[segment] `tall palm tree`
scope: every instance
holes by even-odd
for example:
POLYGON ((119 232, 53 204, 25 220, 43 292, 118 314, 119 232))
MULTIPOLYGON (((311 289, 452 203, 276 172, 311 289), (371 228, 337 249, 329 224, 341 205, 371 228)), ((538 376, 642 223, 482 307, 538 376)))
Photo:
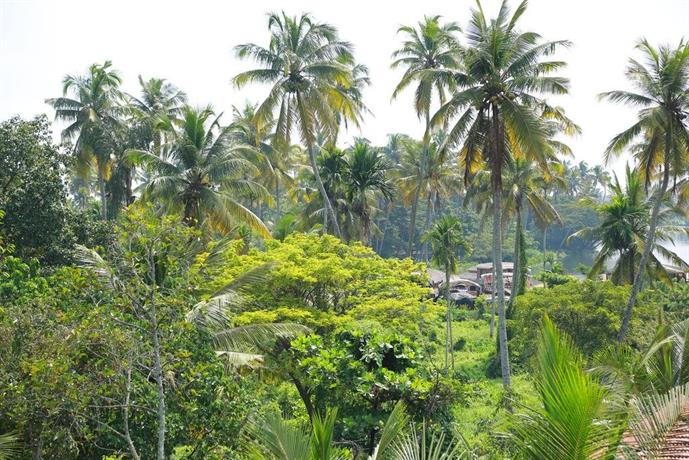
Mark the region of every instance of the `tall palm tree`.
MULTIPOLYGON (((401 141, 401 156, 399 168, 400 176, 398 180, 400 185, 404 202, 412 205, 412 220, 416 220, 414 215, 421 197, 425 200, 426 207, 425 226, 427 231, 436 208, 442 199, 446 198, 461 185, 461 181, 454 167, 456 156, 440 151, 439 147, 441 140, 440 136, 436 136, 426 147, 423 142, 419 142, 412 139, 405 139, 401 141)), ((426 257, 424 244, 423 259, 426 257)))
POLYGON ((276 122, 275 142, 288 146, 292 131, 298 127, 301 138, 307 149, 313 174, 336 236, 341 237, 338 221, 319 174, 316 153, 316 142, 319 134, 334 143, 340 125, 345 119, 358 125, 361 107, 352 97, 358 93, 347 92, 354 83, 352 47, 350 43, 340 40, 336 29, 332 25, 316 22, 309 14, 303 14, 299 17, 290 17, 285 14, 270 13, 268 17, 270 43, 267 48, 252 43, 236 46, 238 58, 250 58, 261 64, 260 68, 243 72, 234 77, 233 82, 239 89, 249 83, 267 83, 272 85, 269 94, 256 111, 257 122, 260 126, 275 118, 276 122))
POLYGON ((118 72, 113 69, 111 61, 105 61, 102 65, 98 64, 91 65, 87 74, 83 76, 66 75, 63 81, 63 97, 49 99, 45 101, 55 109, 55 118, 70 123, 62 132, 62 137, 68 140, 77 137, 73 148, 77 158, 77 171, 80 177, 86 178, 94 165, 97 175, 102 217, 106 219, 108 215, 107 208, 106 182, 110 174, 111 157, 115 144, 114 133, 120 123, 121 107, 119 103, 121 96, 119 89, 121 78, 118 72))
POLYGON ((454 372, 454 353, 452 331, 452 301, 450 295, 450 275, 458 270, 459 254, 460 250, 469 251, 469 244, 463 239, 461 221, 455 216, 449 215, 445 215, 435 222, 430 231, 424 235, 424 240, 430 242, 432 251, 432 255, 431 262, 435 265, 444 270, 445 274, 444 294, 447 305, 446 324, 445 357, 445 371, 447 374, 448 368, 448 354, 450 355, 451 367, 454 372))
POLYGON ((272 141, 273 136, 272 132, 275 125, 274 121, 267 120, 265 124, 256 122, 256 105, 248 104, 243 109, 233 107, 233 120, 230 126, 233 134, 233 138, 236 143, 252 147, 244 153, 258 170, 257 180, 272 193, 278 220, 282 214, 282 196, 294 183, 293 173, 296 165, 296 157, 297 149, 293 146, 277 146, 272 141))
POLYGON ((124 158, 126 151, 133 149, 146 150, 159 154, 161 145, 174 135, 174 124, 181 114, 181 110, 186 102, 186 95, 180 90, 163 79, 153 78, 145 80, 139 75, 140 96, 136 97, 130 94, 124 94, 123 121, 121 128, 115 131, 117 135, 117 143, 111 165, 111 179, 108 184, 110 214, 114 215, 122 205, 127 206, 135 200, 133 192, 133 183, 136 173, 132 165, 127 164, 124 158))
POLYGON ((644 147, 635 152, 640 172, 644 175, 647 185, 658 176, 659 182, 656 188, 649 229, 647 233, 639 267, 636 273, 618 336, 619 342, 625 339, 638 292, 642 282, 642 277, 654 246, 660 209, 666 194, 671 176, 676 177, 688 171, 689 127, 686 120, 689 113, 689 44, 682 41, 675 49, 665 46, 656 48, 644 39, 637 46, 645 59, 645 64, 631 58, 625 74, 637 91, 613 91, 601 94, 601 98, 614 102, 623 103, 640 108, 638 119, 633 125, 617 135, 611 140, 606 150, 606 160, 621 153, 624 149, 636 142, 641 135, 645 138, 644 147))
POLYGON ((139 75, 140 94, 139 98, 128 94, 129 103, 137 123, 145 133, 144 139, 152 144, 139 147, 153 150, 153 152, 158 152, 162 144, 166 141, 165 134, 171 134, 173 122, 180 117, 187 102, 187 95, 181 90, 164 79, 152 78, 145 80, 139 75))
POLYGON ((592 179, 594 180, 594 184, 602 190, 602 201, 606 201, 607 196, 607 192, 612 179, 609 172, 605 170, 602 165, 597 165, 591 168, 592 179))
POLYGON ((357 141, 350 151, 347 160, 347 189, 346 196, 351 206, 353 212, 358 218, 360 229, 360 240, 365 244, 369 244, 370 240, 373 213, 375 209, 374 205, 376 196, 389 200, 393 197, 393 187, 387 173, 391 168, 383 155, 376 149, 366 142, 357 141))
POLYGON ((197 226, 206 225, 209 229, 228 233, 237 223, 244 224, 265 237, 270 237, 268 230, 258 217, 236 199, 238 194, 269 194, 262 186, 253 181, 247 172, 255 172, 252 165, 240 155, 241 146, 231 146, 231 129, 219 127, 219 119, 210 108, 197 110, 187 107, 183 111, 181 127, 176 131, 175 137, 170 144, 162 147, 159 155, 141 150, 131 150, 126 154, 130 164, 146 164, 152 172, 142 185, 144 199, 152 199, 163 204, 168 211, 182 213, 184 221, 189 225, 197 226))
MULTIPOLYGON (((401 47, 392 54, 393 61, 391 68, 405 67, 405 71, 392 96, 393 99, 415 82, 418 83, 415 92, 414 106, 418 117, 425 119, 424 136, 424 148, 422 153, 421 170, 425 170, 426 160, 424 158, 430 142, 430 117, 433 94, 435 92, 441 104, 445 102, 445 95, 448 90, 454 87, 454 82, 447 70, 456 68, 459 43, 454 34, 460 30, 458 25, 453 22, 441 24, 439 15, 424 18, 416 28, 409 26, 403 26, 398 29, 398 33, 402 33, 405 37, 401 47)), ((421 189, 418 188, 413 200, 411 213, 408 248, 408 256, 411 257, 414 240, 416 217, 421 189)))
MULTIPOLYGON (((583 238, 591 240, 598 251, 588 276, 592 278, 607 268, 608 261, 615 260, 615 264, 612 270, 612 281, 617 284, 629 284, 633 283, 638 271, 642 269, 640 265, 640 260, 650 225, 650 213, 653 206, 652 199, 647 198, 640 175, 627 165, 625 173, 625 186, 621 185, 616 175, 611 186, 611 202, 596 206, 602 218, 598 227, 589 227, 579 230, 568 238, 583 238)), ((689 266, 677 254, 664 246, 663 242, 674 243, 673 235, 681 233, 689 234, 689 227, 664 224, 673 219, 684 217, 686 213, 666 201, 666 207, 658 212, 658 223, 649 262, 644 268, 647 279, 669 280, 669 275, 661 260, 655 256, 654 252, 686 270, 689 266)))
POLYGON ((507 393, 511 391, 510 369, 507 342, 502 262, 502 236, 501 229, 503 167, 515 153, 542 162, 547 158, 549 132, 542 116, 543 111, 557 116, 559 110, 549 106, 542 96, 550 94, 566 94, 569 82, 565 78, 548 75, 564 66, 564 62, 543 59, 560 47, 569 45, 568 41, 543 42, 538 34, 531 32, 520 32, 516 25, 526 9, 526 1, 521 2, 513 14, 504 0, 495 20, 487 20, 480 3, 473 13, 466 35, 469 45, 462 53, 463 69, 454 75, 459 87, 433 117, 431 125, 440 126, 456 118, 448 131, 443 151, 461 143, 460 156, 466 182, 484 165, 491 173, 491 183, 493 198, 493 242, 495 275, 498 303, 500 355, 503 384, 507 393))
MULTIPOLYGON (((512 294, 510 304, 514 298, 522 293, 525 285, 526 273, 526 263, 524 251, 524 238, 525 232, 524 223, 525 215, 527 211, 532 215, 537 226, 541 228, 555 222, 561 223, 561 219, 556 209, 548 200, 543 191, 545 185, 552 181, 560 164, 553 158, 543 166, 522 157, 512 158, 505 166, 503 182, 504 192, 504 206, 502 212, 502 227, 506 228, 510 221, 514 218, 515 226, 515 243, 513 257, 514 262, 512 294)), ((490 214, 493 210, 490 171, 483 171, 478 172, 466 196, 466 202, 474 202, 478 212, 482 214, 490 214)))

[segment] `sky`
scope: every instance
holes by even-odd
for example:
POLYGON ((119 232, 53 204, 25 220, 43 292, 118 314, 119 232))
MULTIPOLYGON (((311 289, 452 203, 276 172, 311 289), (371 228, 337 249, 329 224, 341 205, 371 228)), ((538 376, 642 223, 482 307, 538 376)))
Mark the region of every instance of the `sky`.
MULTIPOLYGON (((342 141, 346 144, 354 136, 363 136, 378 144, 384 144, 388 133, 399 132, 419 137, 424 127, 414 114, 411 90, 391 102, 391 94, 402 72, 390 69, 390 56, 400 43, 399 26, 415 24, 426 15, 441 14, 445 20, 467 25, 473 0, 374 1, 352 0, 337 2, 322 0, 185 1, 119 0, 115 2, 63 0, 0 0, 0 121, 15 115, 30 117, 43 113, 54 116, 44 99, 61 95, 61 82, 65 74, 82 74, 91 63, 111 60, 124 78, 124 90, 137 95, 137 76, 165 78, 188 93, 191 105, 204 106, 210 103, 229 122, 232 107, 258 101, 267 94, 267 87, 259 86, 238 90, 231 85, 231 77, 252 65, 235 58, 233 48, 248 41, 267 46, 268 37, 266 12, 283 10, 289 14, 312 13, 317 20, 335 25, 344 39, 354 43, 357 60, 369 67, 372 84, 365 92, 364 100, 374 114, 366 117, 359 129, 351 129, 342 141)), ((521 23, 522 29, 536 31, 548 40, 565 39, 573 41, 573 47, 557 56, 570 64, 561 74, 571 79, 571 93, 555 100, 583 130, 582 135, 567 141, 574 151, 575 161, 585 161, 591 165, 603 163, 602 154, 609 139, 634 121, 635 110, 598 101, 597 94, 610 89, 629 89, 624 73, 628 57, 637 55, 634 47, 639 38, 645 37, 653 43, 678 43, 683 36, 689 38, 689 0, 531 0, 521 23)), ((483 0, 484 9, 492 16, 497 10, 501 0, 483 0)), ((618 171, 627 159, 623 158, 609 166, 618 171)))

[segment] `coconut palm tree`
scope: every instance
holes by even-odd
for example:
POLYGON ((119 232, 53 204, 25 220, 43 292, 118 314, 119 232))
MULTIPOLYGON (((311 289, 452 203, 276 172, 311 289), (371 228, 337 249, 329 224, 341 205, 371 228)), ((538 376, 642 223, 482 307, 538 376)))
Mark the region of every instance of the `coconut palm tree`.
MULTIPOLYGON (((412 84, 418 83, 415 92, 414 107, 418 117, 425 119, 423 152, 421 170, 425 169, 426 161, 424 157, 430 142, 430 117, 433 94, 436 93, 441 104, 445 102, 446 91, 454 87, 454 81, 446 70, 457 68, 457 55, 459 48, 459 43, 455 35, 460 29, 458 25, 453 22, 441 24, 439 16, 431 16, 418 23, 417 28, 409 26, 403 26, 398 29, 398 33, 402 33, 405 37, 401 47, 392 54, 393 62, 390 67, 395 68, 403 67, 405 71, 392 96, 393 100, 412 84)), ((421 189, 419 186, 412 202, 408 248, 408 256, 412 257, 417 211, 421 189)))
POLYGON ((340 123, 346 120, 358 125, 361 105, 351 98, 358 93, 346 91, 354 85, 352 45, 339 39, 336 28, 328 24, 317 22, 308 14, 303 14, 299 17, 290 17, 285 14, 270 13, 268 23, 271 44, 266 48, 252 43, 236 46, 238 58, 251 58, 263 67, 237 74, 232 81, 239 89, 250 83, 266 83, 272 85, 268 97, 259 105, 255 115, 259 128, 275 118, 276 125, 274 141, 279 144, 289 145, 292 132, 298 128, 299 134, 307 149, 312 171, 326 210, 326 218, 330 219, 336 236, 341 236, 337 218, 319 174, 316 153, 316 144, 319 134, 334 144, 340 123))
POLYGON ((346 197, 359 223, 360 231, 360 240, 365 244, 369 244, 375 208, 376 195, 388 200, 392 199, 393 193, 393 187, 387 173, 391 168, 382 154, 367 142, 359 141, 349 150, 347 158, 346 189, 346 197))
POLYGON ((611 140, 606 150, 606 160, 619 154, 643 136, 643 147, 635 152, 639 170, 645 177, 646 185, 658 178, 649 226, 639 267, 636 273, 618 336, 619 341, 625 340, 638 292, 641 286, 643 275, 651 256, 657 234, 658 218, 671 176, 675 178, 687 172, 687 153, 689 149, 689 126, 686 120, 689 113, 689 44, 681 41, 677 47, 662 46, 657 48, 644 39, 637 46, 645 60, 643 64, 631 58, 626 73, 636 92, 619 90, 603 93, 600 97, 607 100, 640 108, 638 119, 633 125, 617 135, 611 140))
POLYGON ((263 187, 251 179, 256 172, 253 166, 241 154, 242 146, 231 146, 231 129, 219 127, 219 119, 210 108, 197 110, 187 107, 183 111, 181 126, 176 132, 174 140, 161 148, 160 155, 140 150, 131 150, 126 154, 129 164, 145 164, 152 172, 142 183, 143 198, 159 203, 169 212, 181 212, 185 223, 194 226, 205 226, 211 230, 227 233, 238 224, 244 224, 265 237, 270 237, 268 230, 258 217, 237 200, 237 195, 257 194, 270 195, 263 187))
POLYGON ((113 131, 116 143, 111 161, 111 178, 108 183, 109 207, 111 215, 115 215, 121 207, 130 205, 135 199, 133 192, 133 183, 136 173, 131 165, 124 160, 125 152, 131 149, 147 150, 158 154, 163 143, 169 141, 169 137, 174 135, 174 125, 181 113, 182 108, 186 102, 186 95, 181 91, 163 79, 153 78, 145 80, 139 75, 140 94, 138 98, 129 94, 124 94, 123 119, 121 129, 113 131))
MULTIPOLYGON (((525 214, 529 212, 538 227, 542 228, 553 223, 561 223, 561 219, 556 209, 548 200, 543 191, 545 185, 553 181, 561 164, 554 159, 549 161, 544 165, 529 161, 521 157, 511 159, 505 166, 503 182, 504 194, 504 205, 502 215, 502 228, 505 229, 513 218, 515 223, 515 243, 513 255, 514 265, 510 304, 514 298, 522 293, 525 286, 527 261, 525 256, 524 239, 525 232, 524 225, 525 214)), ((466 196, 466 202, 473 202, 478 212, 486 216, 493 213, 490 171, 478 171, 466 196)))
POLYGON ((110 175, 111 157, 114 152, 115 141, 114 134, 120 123, 121 107, 119 103, 121 96, 119 89, 121 78, 118 72, 113 69, 111 61, 105 61, 102 65, 96 64, 91 65, 87 74, 83 76, 66 75, 63 81, 63 97, 49 99, 45 101, 55 109, 55 118, 70 123, 62 132, 63 139, 68 140, 76 138, 73 149, 77 159, 77 174, 85 179, 94 167, 97 175, 102 218, 106 219, 108 215, 107 208, 106 183, 110 175))
MULTIPOLYGON (((617 284, 632 284, 637 275, 638 270, 642 270, 640 260, 650 227, 651 210, 653 206, 652 198, 647 197, 642 180, 637 172, 633 170, 627 165, 625 172, 625 183, 623 187, 615 174, 611 188, 611 202, 596 206, 601 218, 598 227, 589 227, 579 230, 568 238, 583 238, 591 240, 598 251, 588 275, 591 279, 607 268, 608 263, 614 259, 615 264, 612 270, 612 281, 617 284)), ((654 246, 649 257, 651 262, 643 268, 647 279, 658 279, 669 281, 669 276, 662 262, 655 254, 659 255, 686 270, 689 266, 678 255, 662 244, 666 242, 673 244, 673 235, 682 233, 689 234, 689 227, 673 225, 664 225, 669 221, 686 216, 685 212, 666 201, 666 207, 660 210, 657 217, 656 236, 653 241, 654 246)))
POLYGON ((512 15, 505 0, 496 18, 488 21, 479 2, 474 10, 466 36, 469 46, 462 51, 463 70, 456 72, 454 77, 459 86, 431 119, 432 126, 441 126, 453 120, 441 150, 450 149, 460 144, 460 159, 467 183, 482 165, 491 172, 491 184, 493 196, 493 239, 495 275, 498 303, 500 355, 503 384, 508 394, 511 390, 511 382, 506 330, 502 262, 502 242, 501 225, 503 186, 503 167, 515 153, 542 162, 547 158, 549 133, 543 118, 544 111, 556 117, 560 111, 548 105, 543 96, 550 94, 565 94, 568 90, 568 79, 549 75, 564 66, 564 62, 546 60, 548 56, 560 47, 570 45, 567 41, 543 42, 537 33, 518 31, 517 25, 526 8, 526 1, 521 2, 512 15))
POLYGON ((127 95, 132 113, 139 130, 143 131, 142 136, 149 145, 142 145, 138 148, 153 150, 153 152, 159 152, 161 145, 167 141, 165 134, 172 134, 173 123, 180 117, 187 102, 187 95, 181 90, 164 79, 152 78, 145 80, 139 75, 140 96, 127 95))
MULTIPOLYGON (((438 147, 441 142, 441 136, 437 136, 425 148, 423 142, 419 142, 412 139, 402 139, 401 144, 401 156, 399 168, 399 182, 405 204, 412 204, 412 220, 415 220, 414 213, 418 207, 419 199, 423 198, 426 204, 425 231, 429 228, 436 209, 442 199, 446 198, 461 185, 461 181, 454 168, 455 156, 448 153, 441 152, 438 147)), ((422 250, 422 256, 426 261, 426 244, 422 250)))
POLYGON ((298 147, 294 146, 278 146, 272 143, 274 122, 259 125, 256 121, 256 105, 248 104, 243 108, 233 107, 233 120, 230 126, 234 142, 243 145, 253 147, 245 152, 246 156, 259 171, 256 179, 267 189, 272 192, 278 221, 282 215, 282 196, 295 184, 293 175, 297 162, 298 147))
POLYGON ((450 355, 450 367, 454 372, 454 353, 452 331, 452 300, 450 296, 450 276, 457 271, 460 251, 469 251, 469 245, 464 239, 460 220, 456 216, 446 215, 435 222, 431 230, 424 235, 424 240, 430 242, 432 253, 431 263, 444 270, 445 274, 444 292, 447 305, 446 324, 445 357, 445 372, 448 372, 448 355, 450 355))

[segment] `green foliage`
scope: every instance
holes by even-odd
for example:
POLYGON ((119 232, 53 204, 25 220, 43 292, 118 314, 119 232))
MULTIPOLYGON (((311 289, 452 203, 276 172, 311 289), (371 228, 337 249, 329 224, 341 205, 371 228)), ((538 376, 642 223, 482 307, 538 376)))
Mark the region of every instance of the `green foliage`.
POLYGON ((409 260, 382 259, 369 248, 357 243, 347 245, 333 237, 304 234, 291 234, 283 242, 272 240, 266 242, 266 250, 251 249, 245 256, 232 248, 227 252, 223 269, 219 271, 217 280, 208 286, 214 291, 254 268, 268 264, 272 267, 263 281, 246 292, 245 312, 235 319, 241 324, 272 321, 298 322, 316 329, 332 329, 343 322, 363 320, 376 322, 411 337, 422 337, 427 333, 425 325, 434 325, 443 309, 426 299, 430 292, 421 266, 409 260))
POLYGON ((437 420, 442 419, 442 408, 446 408, 451 398, 446 389, 433 384, 431 370, 426 367, 424 352, 418 344, 394 332, 362 324, 339 329, 326 337, 311 336, 298 339, 292 342, 291 356, 298 364, 297 369, 304 381, 311 389, 315 400, 319 405, 339 407, 343 425, 341 435, 346 439, 371 448, 370 443, 380 425, 397 401, 402 400, 418 415, 432 416, 437 420))
POLYGON ((111 246, 107 253, 119 267, 130 263, 146 272, 139 277, 133 271, 117 272, 128 291, 111 290, 89 271, 65 266, 46 277, 39 275, 39 266, 8 255, 0 261, 0 375, 1 389, 0 425, 16 428, 27 450, 43 450, 45 457, 70 458, 78 454, 91 459, 101 447, 127 453, 128 449, 123 437, 123 409, 128 393, 131 401, 128 414, 131 437, 143 458, 152 458, 156 424, 152 409, 156 404, 155 386, 151 378, 152 359, 148 316, 138 316, 136 302, 142 301, 138 294, 154 280, 159 289, 156 294, 164 368, 164 385, 167 402, 167 438, 170 446, 188 445, 202 454, 234 448, 243 420, 241 414, 256 406, 256 394, 226 373, 223 363, 217 359, 209 335, 184 319, 192 305, 194 288, 188 268, 191 230, 174 218, 158 219, 147 208, 129 212, 119 227, 118 235, 127 245, 114 252, 111 246), (157 276, 147 276, 141 251, 155 242, 157 276))
POLYGON ((543 319, 538 345, 538 367, 537 388, 543 408, 533 408, 515 419, 513 435, 522 457, 533 459, 587 459, 604 452, 614 453, 627 416, 610 399, 609 390, 583 369, 583 359, 569 337, 560 333, 546 315, 543 319))
POLYGON ((550 288, 568 283, 577 279, 570 275, 566 275, 560 272, 551 270, 541 272, 536 278, 544 283, 545 287, 550 288))
MULTIPOLYGON (((622 307, 629 292, 628 287, 616 286, 609 282, 584 281, 584 282, 571 281, 549 289, 532 289, 516 300, 514 316, 509 326, 510 346, 514 363, 523 366, 529 364, 536 348, 537 334, 533 325, 539 323, 546 313, 556 326, 573 339, 576 347, 588 357, 614 342, 619 327, 622 307)), ((631 343, 641 345, 649 341, 648 333, 655 322, 655 312, 648 303, 642 302, 632 327, 631 343)))
POLYGON ((102 225, 99 229, 90 215, 73 209, 68 202, 62 176, 70 160, 53 145, 49 124, 45 116, 29 121, 13 118, 0 124, 0 207, 5 213, 1 229, 7 244, 15 247, 15 255, 25 259, 36 258, 44 265, 58 265, 72 261, 72 250, 75 243, 101 243, 108 240, 109 226, 102 225))

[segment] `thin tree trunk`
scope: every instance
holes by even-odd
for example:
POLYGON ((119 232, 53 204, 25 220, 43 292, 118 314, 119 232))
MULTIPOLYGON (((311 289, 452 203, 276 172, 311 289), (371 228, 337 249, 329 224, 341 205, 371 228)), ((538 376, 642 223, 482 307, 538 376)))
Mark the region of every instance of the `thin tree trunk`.
POLYGON ((420 194, 421 185, 419 182, 415 191, 412 206, 410 220, 409 234, 408 249, 407 254, 410 259, 413 255, 413 248, 415 240, 415 233, 416 219, 420 194))
POLYGON ((124 435, 130 454, 134 460, 140 460, 140 457, 131 437, 129 427, 129 411, 131 392, 131 372, 132 364, 130 359, 126 372, 125 401, 123 407, 123 413, 124 435))
POLYGON ((378 255, 382 253, 382 249, 385 241, 385 238, 389 224, 390 209, 391 207, 389 202, 386 206, 386 213, 382 231, 381 237, 378 241, 377 248, 378 255))
POLYGON ((520 252, 522 233, 522 225, 521 204, 519 203, 516 208, 516 219, 515 225, 516 229, 515 234, 515 243, 513 261, 512 293, 510 304, 517 293, 518 295, 518 285, 521 273, 521 261, 520 252))
MULTIPOLYGON (((425 214, 425 220, 423 232, 424 236, 430 227, 431 213, 432 193, 429 193, 427 202, 427 206, 425 214)), ((424 262, 428 262, 428 246, 427 241, 424 241, 422 247, 422 259, 424 262)))
POLYGON ((493 291, 491 297, 490 319, 489 324, 489 337, 492 338, 494 337, 495 322, 496 306, 496 300, 494 287, 495 277, 495 272, 493 269, 493 291))
POLYGON ((634 263, 635 255, 633 252, 632 257, 632 259, 630 265, 630 275, 631 273, 630 279, 632 283, 635 278, 635 270, 634 263))
POLYGON ((275 190, 276 212, 277 216, 276 221, 278 221, 282 216, 281 210, 280 191, 280 183, 279 179, 276 178, 275 190))
MULTIPOLYGON (((620 329, 618 336, 618 341, 623 342, 627 335, 634 305, 640 288, 644 272, 653 248, 659 212, 669 181, 669 166, 667 162, 664 165, 663 177, 661 185, 657 192, 657 194, 652 211, 649 232, 644 244, 644 248, 638 269, 635 275, 630 295, 624 312, 620 329)), ((669 146, 666 146, 665 158, 669 157, 669 146)))
POLYGON ((507 407, 511 410, 509 400, 511 396, 511 382, 507 332, 506 327, 506 320, 502 258, 502 230, 501 226, 502 204, 502 174, 501 167, 504 155, 503 149, 505 136, 504 129, 501 125, 499 109, 493 104, 493 126, 494 130, 493 147, 493 166, 491 170, 491 177, 494 207, 493 214, 493 229, 494 263, 495 273, 494 284, 498 297, 498 330, 499 350, 502 379, 506 397, 507 407))
POLYGON ((489 337, 492 338, 494 337, 495 322, 496 308, 495 282, 495 260, 493 256, 492 261, 493 261, 492 274, 491 291, 492 289, 491 296, 490 320, 489 324, 489 337))
POLYGON ((34 433, 34 429, 31 429, 31 442, 32 460, 42 460, 42 449, 44 444, 44 440, 42 436, 42 430, 38 432, 38 434, 34 433))
POLYGON ((447 306, 447 325, 446 348, 446 374, 447 372, 447 355, 449 350, 450 358, 450 365, 453 372, 454 370, 454 347, 452 325, 452 304, 450 294, 450 267, 446 263, 445 270, 445 295, 447 306))
POLYGON ((165 456, 165 442, 166 420, 166 408, 163 381, 163 375, 160 354, 159 333, 157 323, 155 308, 152 313, 153 321, 152 328, 154 359, 154 372, 156 383, 157 398, 158 402, 157 407, 158 431, 157 448, 157 460, 164 460, 165 456))
POLYGON ((153 350, 153 372, 156 383, 157 399, 157 420, 158 424, 157 431, 157 460, 165 460, 166 407, 165 396, 164 390, 162 362, 161 359, 161 349, 158 325, 156 302, 155 296, 156 276, 155 259, 149 249, 148 258, 149 268, 151 280, 151 285, 149 294, 150 304, 150 312, 151 330, 153 350))
POLYGON ((502 250, 501 213, 501 197, 502 192, 498 187, 494 186, 493 195, 494 205, 493 228, 494 264, 495 269, 494 288, 494 295, 497 290, 498 310, 498 325, 499 351, 503 386, 508 398, 511 394, 511 382, 509 356, 507 339, 503 273, 502 260, 502 250))
POLYGON ((515 299, 517 296, 522 294, 522 276, 523 265, 522 255, 523 221, 522 211, 523 203, 521 196, 518 200, 516 207, 515 232, 515 241, 513 261, 513 271, 511 293, 508 311, 508 317, 511 316, 515 299))
POLYGON ((542 245, 543 259, 543 271, 547 270, 546 269, 546 244, 547 228, 547 224, 544 224, 543 233, 542 245))
POLYGON ((105 180, 102 172, 100 166, 98 168, 98 178, 99 192, 101 204, 101 216, 103 220, 106 220, 108 216, 107 211, 107 200, 105 186, 105 180))
POLYGON ((308 144, 307 147, 309 158, 314 176, 326 209, 326 215, 324 219, 324 232, 327 231, 328 215, 332 223, 333 229, 337 237, 341 239, 342 237, 338 221, 326 191, 319 172, 313 145, 308 144))

